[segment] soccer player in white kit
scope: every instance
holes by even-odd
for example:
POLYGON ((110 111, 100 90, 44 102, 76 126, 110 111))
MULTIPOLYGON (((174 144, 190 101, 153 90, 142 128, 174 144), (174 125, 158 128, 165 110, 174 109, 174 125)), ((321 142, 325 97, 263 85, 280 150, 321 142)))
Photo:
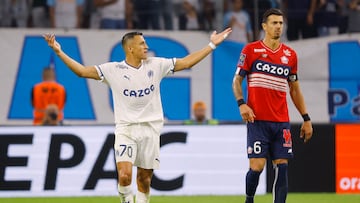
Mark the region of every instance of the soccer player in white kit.
POLYGON ((209 44, 200 50, 190 54, 182 58, 173 58, 147 57, 148 47, 142 33, 138 32, 130 32, 124 35, 122 39, 122 44, 125 54, 125 60, 120 62, 110 62, 95 66, 84 66, 71 58, 61 50, 61 46, 55 39, 54 34, 46 34, 44 37, 48 44, 65 64, 76 74, 81 77, 99 80, 108 84, 112 91, 116 124, 114 149, 118 176, 118 190, 120 197, 122 203, 133 203, 134 201, 131 187, 133 166, 137 166, 137 184, 136 203, 149 203, 150 186, 153 170, 159 168, 160 132, 163 125, 163 113, 160 94, 160 85, 161 79, 170 73, 190 68, 199 62, 214 50, 231 32, 231 27, 218 34, 214 31, 211 35, 209 44))

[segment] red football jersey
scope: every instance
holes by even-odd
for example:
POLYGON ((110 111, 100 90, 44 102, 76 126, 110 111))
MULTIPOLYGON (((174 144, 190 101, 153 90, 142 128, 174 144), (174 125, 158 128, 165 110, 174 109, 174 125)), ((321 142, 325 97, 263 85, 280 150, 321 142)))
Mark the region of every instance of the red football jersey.
POLYGON ((281 44, 277 50, 272 50, 265 45, 262 41, 256 41, 245 46, 242 51, 239 60, 236 73, 244 77, 247 76, 248 94, 247 103, 253 110, 256 117, 255 120, 278 122, 289 122, 288 110, 286 96, 288 89, 288 82, 295 77, 296 79, 297 69, 297 56, 295 51, 284 44, 281 44))

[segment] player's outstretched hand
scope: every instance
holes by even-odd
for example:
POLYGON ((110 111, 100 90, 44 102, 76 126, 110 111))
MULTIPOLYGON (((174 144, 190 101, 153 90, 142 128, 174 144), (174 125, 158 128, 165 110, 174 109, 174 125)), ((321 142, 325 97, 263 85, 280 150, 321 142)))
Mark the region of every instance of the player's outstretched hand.
POLYGON ((228 28, 226 29, 220 33, 218 33, 215 31, 211 34, 210 39, 210 41, 216 45, 216 46, 223 42, 228 36, 232 31, 232 29, 230 28, 228 28))
POLYGON ((46 42, 47 40, 48 45, 53 49, 56 54, 57 52, 57 54, 61 52, 61 48, 60 44, 56 41, 55 36, 56 35, 52 34, 46 33, 48 34, 44 34, 43 36, 45 40, 46 42))
POLYGON ((255 115, 253 111, 247 104, 242 104, 244 105, 240 105, 240 108, 239 106, 241 116, 244 122, 248 123, 249 122, 253 123, 256 116, 255 115))
POLYGON ((309 141, 311 139, 313 132, 312 124, 311 121, 305 121, 302 125, 300 131, 300 138, 303 139, 305 143, 309 141))

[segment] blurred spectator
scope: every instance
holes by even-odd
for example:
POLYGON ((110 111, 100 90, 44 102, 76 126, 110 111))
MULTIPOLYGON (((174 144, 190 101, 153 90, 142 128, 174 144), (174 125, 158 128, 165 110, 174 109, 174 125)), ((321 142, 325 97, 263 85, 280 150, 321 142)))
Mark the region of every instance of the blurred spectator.
POLYGON ((81 26, 83 28, 94 28, 98 29, 100 26, 100 15, 95 6, 94 0, 84 0, 83 8, 83 12, 81 26))
POLYGON ((287 15, 287 36, 288 40, 295 40, 300 39, 300 37, 304 39, 318 36, 314 22, 314 17, 317 1, 318 0, 284 0, 283 2, 287 15))
POLYGON ((224 21, 224 26, 227 27, 232 27, 232 32, 229 36, 228 39, 234 41, 245 43, 252 41, 252 36, 253 34, 251 26, 250 18, 248 14, 243 8, 243 0, 232 0, 232 4, 233 10, 226 13, 225 12, 224 21))
POLYGON ((262 29, 262 17, 265 11, 273 7, 271 6, 273 5, 271 0, 257 0, 257 4, 258 8, 257 13, 254 12, 256 12, 255 8, 255 4, 254 0, 244 0, 244 9, 249 13, 251 20, 252 24, 251 22, 253 33, 253 39, 256 40, 260 39, 261 34, 260 32, 262 29))
POLYGON ((2 27, 28 27, 29 12, 31 4, 30 0, 1 0, 0 9, 0 23, 2 27))
POLYGON ((337 0, 338 9, 338 14, 339 18, 338 25, 339 34, 342 34, 347 32, 348 28, 348 16, 349 12, 348 1, 350 0, 337 0))
POLYGON ((160 28, 160 19, 161 11, 160 0, 134 0, 134 4, 135 12, 137 16, 137 28, 140 29, 148 29, 159 30, 160 28))
POLYGON ((204 124, 213 125, 217 125, 218 123, 218 121, 213 119, 207 119, 206 116, 206 104, 202 101, 198 101, 194 103, 193 107, 193 111, 194 119, 184 121, 184 124, 187 125, 200 125, 204 124))
POLYGON ((61 123, 58 118, 59 111, 58 107, 54 104, 48 104, 45 110, 44 117, 42 121, 41 125, 46 126, 56 126, 61 124, 61 123))
POLYGON ((360 0, 350 0, 349 7, 349 15, 348 30, 350 33, 355 32, 360 32, 360 0))
POLYGON ((82 26, 83 8, 84 4, 84 0, 47 0, 47 5, 49 6, 50 26, 54 28, 81 28, 82 26))
POLYGON ((47 0, 32 0, 31 11, 31 27, 43 28, 48 27, 49 27, 50 23, 49 22, 49 12, 47 4, 47 0))
POLYGON ((174 13, 173 4, 173 0, 160 0, 160 4, 161 8, 162 17, 164 24, 164 29, 167 30, 172 30, 174 29, 173 22, 173 11, 174 13))
POLYGON ((11 11, 11 0, 3 0, 1 4, 0 5, 0 26, 3 27, 10 27, 11 25, 12 20, 11 11))
POLYGON ((133 8, 131 0, 94 0, 94 5, 98 8, 100 15, 100 28, 103 29, 132 29, 133 27, 132 21, 133 11, 132 7, 133 8))
MULTIPOLYGON (((330 35, 330 29, 334 28, 338 29, 337 24, 338 26, 338 17, 337 6, 338 8, 336 0, 318 0, 316 8, 315 19, 315 24, 317 28, 318 36, 326 36, 330 35)), ((338 33, 338 31, 335 32, 338 33)))
POLYGON ((180 12, 179 21, 179 29, 182 30, 198 30, 200 29, 198 15, 198 11, 199 5, 197 1, 195 0, 183 0, 182 5, 182 11, 180 12))
POLYGON ((200 12, 199 16, 200 28, 202 30, 210 31, 214 30, 214 24, 216 11, 215 13, 215 4, 214 0, 201 0, 200 3, 200 12))
POLYGON ((281 0, 269 0, 269 1, 271 4, 271 8, 280 8, 281 6, 281 0))
POLYGON ((231 1, 233 0, 223 0, 223 13, 226 14, 224 13, 228 12, 232 10, 232 5, 231 1))
POLYGON ((63 120, 63 109, 65 104, 66 98, 66 92, 64 87, 60 84, 56 82, 56 79, 54 69, 48 67, 44 69, 42 74, 43 81, 35 85, 32 90, 31 97, 31 101, 33 108, 33 117, 34 115, 33 124, 36 125, 40 125, 44 119, 46 107, 50 104, 56 105, 58 109, 58 120, 61 121, 63 120))

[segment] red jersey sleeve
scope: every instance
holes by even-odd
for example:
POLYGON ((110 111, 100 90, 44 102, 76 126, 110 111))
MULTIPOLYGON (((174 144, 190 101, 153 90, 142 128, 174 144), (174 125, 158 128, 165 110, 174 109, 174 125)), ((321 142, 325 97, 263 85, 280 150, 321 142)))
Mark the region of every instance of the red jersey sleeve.
POLYGON ((251 56, 249 50, 252 50, 249 47, 249 45, 246 45, 243 49, 240 54, 239 60, 238 61, 236 74, 240 75, 244 77, 251 71, 251 67, 250 56, 251 56))
POLYGON ((296 52, 293 50, 290 51, 292 52, 291 59, 292 63, 290 65, 290 73, 288 77, 288 81, 290 82, 294 82, 298 80, 297 72, 298 68, 298 61, 296 52))
POLYGON ((298 66, 298 62, 297 55, 295 51, 291 51, 293 52, 293 64, 291 65, 291 69, 290 74, 297 74, 298 66))

